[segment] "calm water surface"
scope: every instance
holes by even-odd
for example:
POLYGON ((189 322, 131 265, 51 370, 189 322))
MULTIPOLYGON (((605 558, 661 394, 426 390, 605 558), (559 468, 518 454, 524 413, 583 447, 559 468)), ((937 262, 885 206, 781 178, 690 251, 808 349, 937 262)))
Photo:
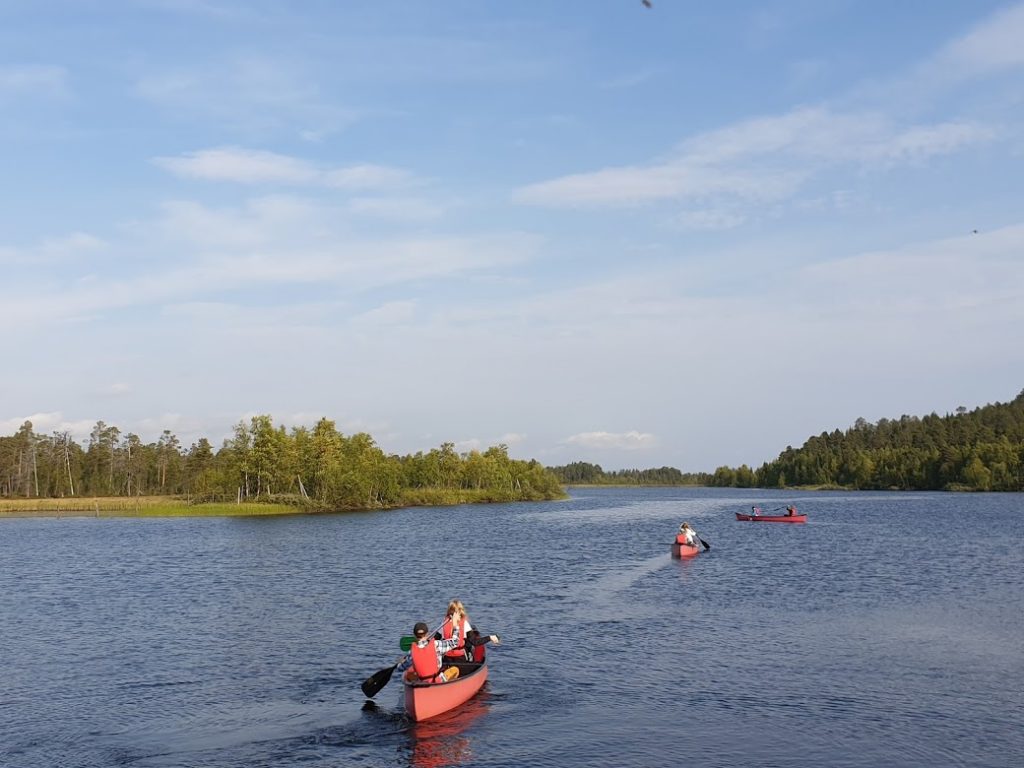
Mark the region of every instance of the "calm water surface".
POLYGON ((406 510, 367 514, 246 519, 0 519, 0 765, 18 768, 344 766, 719 766, 1019 766, 1024 758, 1024 495, 796 493, 695 489, 575 489, 567 502, 406 510), (417 725, 404 719, 395 680, 367 707, 358 685, 368 674, 397 660, 399 639, 418 619, 437 624, 450 597, 463 598, 476 625, 504 639, 489 655, 492 676, 479 697, 449 717, 417 725), (806 526, 735 522, 732 513, 758 503, 769 509, 791 501, 810 516, 806 526), (691 561, 671 560, 668 543, 685 518, 713 548, 691 561))

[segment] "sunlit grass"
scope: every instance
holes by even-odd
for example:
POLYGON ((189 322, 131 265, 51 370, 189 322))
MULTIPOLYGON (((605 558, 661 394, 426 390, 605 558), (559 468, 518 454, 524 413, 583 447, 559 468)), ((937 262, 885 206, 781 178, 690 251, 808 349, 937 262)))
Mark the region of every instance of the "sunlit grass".
POLYGON ((300 509, 282 504, 246 503, 222 503, 190 504, 186 498, 159 496, 141 497, 108 497, 24 499, 0 499, 0 516, 84 516, 107 517, 186 517, 209 516, 252 516, 302 513, 300 509))

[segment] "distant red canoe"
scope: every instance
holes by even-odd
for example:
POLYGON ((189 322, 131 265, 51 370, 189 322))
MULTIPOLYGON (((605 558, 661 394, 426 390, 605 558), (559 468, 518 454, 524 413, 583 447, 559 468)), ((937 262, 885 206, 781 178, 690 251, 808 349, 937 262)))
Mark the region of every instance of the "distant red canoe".
POLYGON ((486 681, 488 675, 486 662, 479 664, 464 662, 454 664, 461 670, 459 677, 449 682, 435 684, 403 680, 404 688, 404 704, 406 712, 415 722, 423 721, 453 709, 466 702, 476 694, 486 681))
POLYGON ((739 521, 783 522, 788 523, 802 523, 806 522, 807 514, 785 515, 757 515, 745 514, 737 512, 735 517, 739 521))
POLYGON ((696 556, 700 551, 699 546, 675 542, 671 543, 671 553, 673 558, 690 558, 696 556))

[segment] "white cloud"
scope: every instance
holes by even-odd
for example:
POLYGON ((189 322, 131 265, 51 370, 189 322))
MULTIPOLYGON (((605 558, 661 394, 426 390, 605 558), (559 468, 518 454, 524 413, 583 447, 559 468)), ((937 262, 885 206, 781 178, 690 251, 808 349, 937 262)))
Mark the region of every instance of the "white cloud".
POLYGON ((602 431, 586 432, 573 435, 565 439, 565 443, 583 448, 592 449, 638 450, 654 447, 657 443, 655 436, 649 433, 642 433, 634 430, 622 433, 611 433, 602 431))
POLYGON ((344 168, 322 169, 300 159, 267 151, 232 147, 221 147, 186 153, 175 157, 155 157, 152 162, 179 177, 250 184, 269 183, 293 185, 323 186, 337 188, 367 190, 403 188, 416 183, 415 175, 403 169, 377 165, 363 164, 344 168))
POLYGON ((76 440, 81 440, 89 435, 96 422, 84 420, 73 421, 66 419, 60 411, 55 412, 37 413, 27 416, 10 418, 5 420, 0 420, 0 435, 11 435, 17 432, 26 421, 31 422, 33 432, 42 435, 67 432, 76 440))
POLYGON ((483 452, 493 446, 504 445, 510 447, 521 443, 525 440, 526 436, 518 433, 507 433, 494 440, 486 440, 479 438, 470 438, 453 442, 455 450, 460 453, 467 453, 473 451, 483 452))
POLYGON ((0 248, 0 265, 30 264, 34 265, 77 262, 93 255, 108 245, 102 240, 87 233, 75 232, 65 236, 45 238, 36 245, 26 248, 0 248))
POLYGON ((976 26, 967 34, 948 45, 939 55, 939 62, 958 76, 988 74, 996 71, 1024 66, 1024 47, 1021 43, 1024 38, 1024 3, 1019 3, 1000 11, 976 26))
POLYGON ((867 112, 843 114, 822 107, 797 109, 782 115, 751 119, 685 140, 672 156, 646 166, 624 166, 566 176, 522 187, 512 197, 518 203, 556 207, 632 206, 667 201, 687 201, 707 204, 716 201, 731 201, 734 205, 773 203, 791 198, 803 184, 826 169, 842 164, 870 165, 923 160, 992 139, 994 132, 985 126, 961 121, 906 127, 895 126, 877 114, 867 112))
MULTIPOLYGON (((52 323, 63 319, 130 308, 183 305, 218 306, 222 295, 233 297, 226 304, 251 303, 237 294, 254 288, 310 285, 322 290, 331 287, 340 296, 350 296, 372 288, 490 271, 532 259, 540 246, 538 238, 514 232, 463 238, 441 234, 407 237, 395 235, 371 239, 354 237, 335 207, 285 197, 252 199, 240 207, 217 209, 186 201, 164 205, 160 220, 135 224, 128 233, 139 240, 110 246, 111 257, 130 265, 140 253, 147 255, 137 268, 82 279, 78 273, 58 274, 48 281, 49 289, 36 287, 33 295, 16 295, 0 304, 0 321, 52 323)), ((376 317, 393 321, 412 308, 398 303, 376 317)))
POLYGON ((270 152, 232 147, 223 147, 187 153, 178 157, 156 157, 153 162, 174 174, 183 177, 246 183, 256 183, 271 182, 293 184, 308 184, 317 177, 317 171, 304 161, 270 152))

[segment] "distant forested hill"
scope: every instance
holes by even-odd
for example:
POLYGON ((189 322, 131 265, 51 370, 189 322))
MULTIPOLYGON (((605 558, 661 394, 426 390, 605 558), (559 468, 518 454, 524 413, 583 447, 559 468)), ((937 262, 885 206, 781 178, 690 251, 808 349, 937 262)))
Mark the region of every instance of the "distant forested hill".
POLYGON ((721 487, 772 488, 808 486, 871 490, 939 490, 1024 491, 1024 390, 1012 402, 986 405, 967 412, 966 407, 941 417, 934 413, 924 417, 902 415, 898 420, 882 419, 874 424, 861 419, 845 431, 824 432, 808 439, 800 449, 789 447, 774 460, 755 470, 745 465, 735 468, 721 466, 712 473, 686 473, 668 466, 659 469, 604 471, 599 465, 581 462, 549 468, 562 484, 625 485, 697 485, 721 487))
POLYGON ((683 473, 679 469, 668 467, 641 470, 635 469, 606 472, 598 465, 585 462, 575 462, 568 465, 548 468, 565 485, 581 484, 588 485, 656 485, 667 486, 686 485, 703 486, 710 485, 711 477, 708 473, 683 473))
POLYGON ((844 432, 837 430, 809 438, 799 450, 789 447, 773 461, 763 464, 760 469, 719 467, 709 483, 716 486, 790 487, 795 486, 832 486, 854 489, 1024 491, 1024 394, 1023 390, 1012 402, 985 405, 970 411, 959 407, 955 413, 942 416, 933 413, 922 418, 905 415, 896 420, 882 419, 874 425, 861 419, 844 432))

